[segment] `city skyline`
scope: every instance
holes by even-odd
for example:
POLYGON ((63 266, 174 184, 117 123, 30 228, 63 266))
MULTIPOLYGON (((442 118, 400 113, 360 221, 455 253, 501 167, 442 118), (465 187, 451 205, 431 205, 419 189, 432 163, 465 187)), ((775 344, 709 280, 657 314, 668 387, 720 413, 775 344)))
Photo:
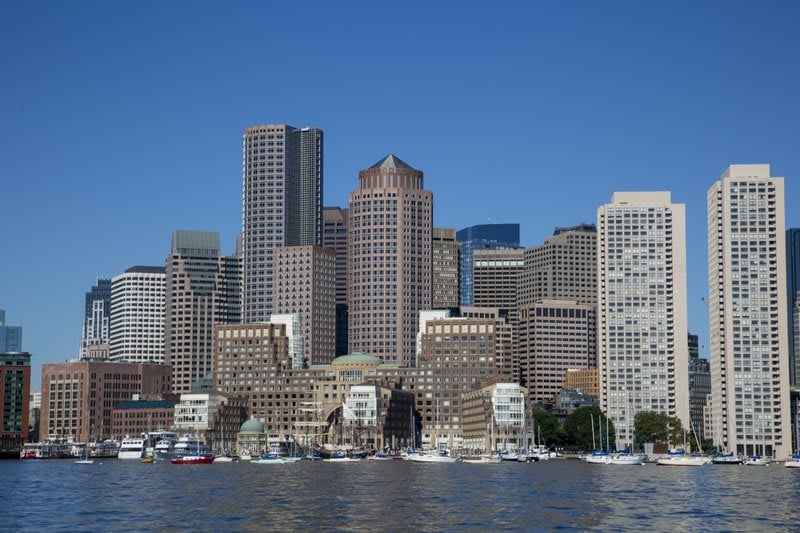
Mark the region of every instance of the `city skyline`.
MULTIPOLYGON (((84 294, 98 278, 113 278, 133 265, 163 265, 175 230, 216 231, 222 236, 222 254, 232 253, 241 224, 241 131, 257 124, 288 123, 325 130, 325 206, 347 207, 347 194, 356 188, 358 171, 391 152, 425 172, 427 189, 435 194, 434 226, 459 229, 491 222, 520 224, 522 247, 540 246, 556 227, 589 222, 614 191, 671 191, 673 201, 687 205, 688 330, 700 336, 701 356, 708 357, 708 319, 701 297, 707 296, 706 191, 730 163, 770 164, 775 175, 786 177, 786 227, 798 227, 800 159, 794 125, 800 117, 795 94, 800 94, 796 58, 800 46, 791 26, 798 8, 791 3, 763 6, 635 6, 619 18, 598 6, 518 6, 518 17, 468 4, 456 14, 444 6, 428 6, 421 21, 411 10, 392 13, 396 25, 414 27, 417 37, 401 44, 384 38, 379 7, 318 5, 319 20, 303 19, 310 40, 269 59, 299 83, 268 85, 270 73, 249 69, 253 81, 233 84, 244 66, 264 66, 255 15, 244 9, 200 8, 188 14, 177 6, 162 6, 157 21, 127 6, 5 6, 0 41, 9 52, 0 61, 11 82, 2 88, 3 114, 0 131, 5 147, 0 166, 8 219, 5 248, 13 258, 0 265, 0 305, 25 332, 22 349, 32 354, 33 388, 38 388, 41 364, 78 357, 84 294), (235 29, 204 33, 216 20, 227 21, 235 29), (140 42, 138 27, 150 24, 152 40, 140 42), (377 118, 392 127, 371 130, 377 118), (673 27, 681 27, 683 37, 676 42, 673 27), (43 132, 59 142, 41 143, 43 132), (752 39, 730 38, 745 31, 752 39), (472 38, 480 30, 487 39, 472 38)), ((275 31, 285 37, 300 30, 300 7, 272 6, 269 13, 291 22, 275 31)))

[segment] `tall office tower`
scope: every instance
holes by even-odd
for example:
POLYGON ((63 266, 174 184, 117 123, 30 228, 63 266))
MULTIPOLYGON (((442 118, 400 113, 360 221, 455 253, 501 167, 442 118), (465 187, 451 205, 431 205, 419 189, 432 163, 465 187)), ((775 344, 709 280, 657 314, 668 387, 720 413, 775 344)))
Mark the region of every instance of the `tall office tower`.
POLYGON ((18 352, 6 352, 0 351, 0 400, 2 404, 0 411, 0 457, 5 457, 8 453, 19 452, 23 443, 28 442, 28 430, 29 416, 31 367, 30 362, 31 354, 18 352))
POLYGON ((267 321, 272 311, 273 295, 273 255, 276 248, 284 246, 322 244, 323 131, 315 128, 298 129, 287 125, 263 125, 245 129, 243 143, 242 244, 243 267, 243 320, 247 323, 267 321))
POLYGON ((411 167, 393 155, 389 155, 373 166, 359 172, 359 189, 350 193, 349 240, 349 343, 351 352, 360 351, 380 357, 386 362, 408 365, 414 360, 418 311, 431 308, 431 280, 432 274, 431 255, 433 207, 433 194, 424 189, 423 173, 411 167))
POLYGON ((519 300, 520 305, 529 305, 540 300, 566 300, 594 306, 597 302, 597 231, 594 224, 581 224, 576 226, 556 229, 553 235, 545 240, 544 244, 524 250, 524 268, 520 279, 519 300))
POLYGON ((144 266, 134 266, 112 279, 110 327, 110 344, 109 357, 112 362, 147 363, 165 363, 165 311, 166 289, 166 267, 144 266))
POLYGON ((544 406, 553 403, 556 395, 564 387, 567 371, 597 368, 597 343, 596 330, 597 324, 595 307, 573 301, 557 300, 541 300, 533 304, 520 308, 519 329, 519 346, 518 350, 521 384, 527 388, 530 402, 544 406))
POLYGON ((600 372, 600 407, 612 420, 616 429, 617 445, 620 449, 633 444, 633 418, 639 411, 652 411, 679 418, 685 427, 690 427, 688 377, 685 205, 671 203, 670 192, 616 192, 612 197, 611 202, 598 208, 598 364, 600 372))
POLYGON ((708 398, 711 393, 711 383, 710 364, 708 360, 690 356, 688 373, 689 379, 689 392, 690 414, 691 425, 697 436, 701 440, 712 435, 705 434, 706 408, 708 398))
POLYGON ((173 233, 171 251, 166 261, 165 361, 173 367, 172 385, 174 394, 179 394, 200 390, 211 377, 214 351, 213 340, 213 329, 215 325, 239 323, 241 314, 240 262, 238 256, 221 256, 219 234, 215 232, 187 231, 178 230, 173 233))
POLYGON ((432 300, 432 307, 436 309, 455 308, 459 307, 460 291, 459 293, 460 247, 456 239, 456 230, 447 228, 433 228, 432 235, 432 265, 433 269, 432 280, 433 291, 432 300))
POLYGON ((5 311, 0 309, 0 352, 22 352, 22 326, 5 326, 5 311))
POLYGON ((335 358, 336 306, 335 265, 336 261, 335 250, 312 245, 283 247, 275 250, 275 280, 273 309, 275 313, 299 313, 304 344, 301 354, 303 361, 307 364, 328 364, 335 358))
POLYGON ((786 230, 786 264, 787 304, 789 321, 788 334, 790 386, 797 387, 800 382, 800 345, 800 323, 796 315, 796 311, 800 306, 800 228, 794 228, 786 230))
POLYGON ((463 307, 459 308, 459 316, 463 318, 490 319, 494 320, 495 344, 495 364, 498 370, 507 380, 515 379, 519 380, 518 369, 516 362, 515 329, 511 322, 508 309, 481 307, 463 307))
POLYGON ((519 248, 519 224, 489 224, 487 225, 477 225, 465 228, 457 232, 457 240, 461 246, 461 268, 460 272, 461 278, 461 294, 460 305, 465 306, 471 306, 475 305, 473 297, 473 251, 483 249, 519 248))
POLYGON ((335 249, 336 255, 336 356, 348 354, 348 319, 347 296, 348 274, 348 222, 349 208, 325 207, 323 211, 323 232, 322 243, 323 247, 335 249))
POLYGON ((769 165, 730 165, 708 191, 709 291, 710 331, 713 423, 717 425, 716 443, 726 449, 749 455, 754 454, 783 458, 791 454, 788 345, 786 287, 786 264, 783 178, 771 177, 769 165))
POLYGON ((80 351, 80 359, 88 359, 90 353, 97 353, 97 348, 101 347, 100 352, 106 352, 110 339, 110 311, 111 289, 111 279, 98 279, 96 285, 92 286, 91 290, 85 294, 85 317, 84 315, 80 351))
POLYGON ((690 361, 699 358, 699 336, 689 333, 687 337, 688 354, 690 361))

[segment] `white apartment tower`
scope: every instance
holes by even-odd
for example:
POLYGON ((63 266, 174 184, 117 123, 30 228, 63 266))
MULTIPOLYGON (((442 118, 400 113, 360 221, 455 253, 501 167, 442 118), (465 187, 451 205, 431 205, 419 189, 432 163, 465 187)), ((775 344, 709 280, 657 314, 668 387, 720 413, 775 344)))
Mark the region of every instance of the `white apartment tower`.
POLYGON ((274 252, 277 247, 301 245, 322 245, 322 232, 323 132, 315 128, 296 128, 284 124, 257 126, 245 129, 243 141, 242 223, 243 319, 245 323, 266 322, 273 310, 274 252))
POLYGON ((770 165, 730 165, 708 191, 709 293, 713 425, 715 443, 726 449, 749 455, 757 453, 781 459, 791 454, 788 348, 785 256, 784 178, 770 177, 770 165))
POLYGON ((163 364, 165 360, 165 321, 166 275, 165 267, 134 266, 111 280, 110 349, 110 360, 117 362, 145 363, 150 362, 163 364))
POLYGON ((678 417, 687 429, 690 425, 689 411, 686 276, 685 209, 684 204, 672 204, 670 192, 618 192, 613 194, 611 202, 598 208, 598 240, 597 259, 598 281, 598 362, 600 381, 600 406, 615 424, 618 448, 629 446, 633 440, 634 415, 641 411, 652 411, 678 417))

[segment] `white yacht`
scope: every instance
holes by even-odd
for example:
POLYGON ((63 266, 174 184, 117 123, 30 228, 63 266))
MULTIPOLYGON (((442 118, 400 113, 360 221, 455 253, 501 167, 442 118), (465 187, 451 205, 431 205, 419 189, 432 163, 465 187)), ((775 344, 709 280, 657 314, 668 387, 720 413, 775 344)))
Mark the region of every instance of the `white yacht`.
POLYGON ((407 455, 405 459, 409 461, 423 463, 454 463, 460 460, 460 457, 455 457, 451 455, 450 451, 446 449, 443 449, 439 451, 429 451, 407 455))
POLYGON ((629 452, 619 452, 613 455, 612 454, 610 461, 606 464, 617 465, 644 465, 644 458, 642 455, 629 452))
POLYGON ((198 454, 206 454, 211 453, 211 449, 206 444, 194 437, 189 436, 179 437, 177 442, 174 444, 172 458, 177 457, 191 453, 198 454))
POLYGON ((684 449, 669 450, 667 457, 663 457, 657 460, 657 465, 674 466, 703 466, 708 462, 707 458, 699 455, 687 455, 684 449))
POLYGON ((149 433, 150 441, 149 445, 153 447, 153 457, 158 460, 165 460, 173 458, 173 449, 178 440, 178 436, 177 433, 160 430, 149 433))
POLYGON ((146 444, 146 439, 141 436, 136 437, 126 436, 123 440, 120 446, 118 456, 119 459, 140 459, 144 457, 146 444))

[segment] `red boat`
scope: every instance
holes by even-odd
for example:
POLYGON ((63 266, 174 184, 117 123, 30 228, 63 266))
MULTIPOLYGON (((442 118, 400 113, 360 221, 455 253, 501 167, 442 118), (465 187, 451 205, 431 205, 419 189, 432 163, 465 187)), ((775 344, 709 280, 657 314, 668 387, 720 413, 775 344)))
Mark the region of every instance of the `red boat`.
POLYGON ((207 454, 189 453, 170 459, 172 464, 210 464, 214 462, 215 456, 212 454, 207 454))

